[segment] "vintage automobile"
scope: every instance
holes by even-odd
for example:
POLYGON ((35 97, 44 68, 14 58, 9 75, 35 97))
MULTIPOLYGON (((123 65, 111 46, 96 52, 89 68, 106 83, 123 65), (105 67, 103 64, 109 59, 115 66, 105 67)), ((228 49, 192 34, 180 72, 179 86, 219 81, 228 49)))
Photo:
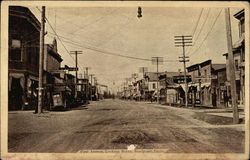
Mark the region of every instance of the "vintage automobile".
POLYGON ((54 91, 53 89, 52 96, 53 102, 51 108, 51 110, 62 109, 67 109, 71 108, 73 100, 72 98, 73 98, 71 94, 71 89, 69 87, 65 86, 54 86, 54 91))

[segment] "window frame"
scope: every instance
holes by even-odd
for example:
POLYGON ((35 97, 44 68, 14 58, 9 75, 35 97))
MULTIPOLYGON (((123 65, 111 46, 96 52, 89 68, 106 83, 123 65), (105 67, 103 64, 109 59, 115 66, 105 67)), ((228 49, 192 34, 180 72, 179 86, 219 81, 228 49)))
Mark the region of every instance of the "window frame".
POLYGON ((17 62, 23 62, 23 49, 22 40, 20 39, 21 40, 17 39, 11 39, 10 42, 9 59, 10 61, 17 62), (14 59, 10 58, 14 55, 12 55, 14 50, 20 50, 20 59, 14 59), (20 41, 20 48, 16 48, 12 46, 12 42, 13 40, 17 40, 20 41))

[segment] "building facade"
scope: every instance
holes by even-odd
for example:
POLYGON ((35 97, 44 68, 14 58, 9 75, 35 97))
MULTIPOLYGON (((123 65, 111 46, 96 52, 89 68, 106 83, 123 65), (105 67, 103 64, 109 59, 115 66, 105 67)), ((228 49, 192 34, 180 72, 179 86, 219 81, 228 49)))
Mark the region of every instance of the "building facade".
POLYGON ((187 68, 188 73, 191 75, 192 81, 187 85, 189 86, 188 93, 188 103, 194 105, 198 103, 199 105, 216 107, 218 102, 217 103, 218 98, 217 95, 221 95, 222 94, 216 92, 220 92, 219 88, 223 88, 224 87, 220 87, 225 85, 225 79, 218 79, 218 73, 220 77, 221 75, 222 74, 227 74, 225 73, 221 73, 226 66, 226 64, 212 64, 212 60, 208 60, 201 63, 195 64, 188 67, 187 68))
POLYGON ((9 51, 8 49, 9 56, 9 83, 8 81, 9 89, 9 109, 14 110, 34 108, 37 104, 37 91, 38 83, 39 61, 39 47, 40 23, 28 8, 24 7, 16 6, 9 6, 9 51))
MULTIPOLYGON (((236 89, 238 101, 239 104, 246 104, 244 103, 245 99, 245 21, 244 10, 241 10, 234 15, 235 18, 239 20, 239 38, 237 42, 233 44, 233 54, 235 69, 236 85, 236 89)), ((227 71, 227 87, 228 93, 230 96, 230 81, 229 72, 230 72, 228 63, 228 53, 224 53, 226 54, 222 54, 226 57, 227 71)))
POLYGON ((157 86, 158 84, 159 94, 160 94, 161 87, 162 88, 165 86, 161 83, 160 82, 160 78, 159 80, 160 75, 166 73, 164 72, 146 72, 145 75, 145 85, 147 86, 145 91, 145 95, 146 99, 149 99, 153 97, 155 100, 157 97, 157 86))
MULTIPOLYGON (((55 76, 56 74, 54 73, 60 70, 61 63, 63 60, 57 50, 57 43, 56 39, 54 39, 52 44, 45 44, 44 49, 44 55, 43 74, 43 82, 45 90, 44 94, 43 92, 45 98, 44 99, 44 104, 46 105, 43 105, 44 109, 48 109, 49 110, 52 105, 53 99, 52 94, 55 90, 55 79, 58 79, 59 76, 55 76)), ((61 78, 65 79, 65 73, 64 76, 61 78)), ((65 83, 65 81, 61 82, 64 83, 65 83)))
MULTIPOLYGON (((161 97, 161 101, 162 103, 166 103, 170 105, 179 105, 184 104, 185 96, 185 89, 184 76, 182 72, 165 72, 165 73, 160 75, 160 86, 162 86, 160 92, 161 97)), ((186 75, 187 77, 187 82, 191 81, 191 79, 190 75, 186 75)))

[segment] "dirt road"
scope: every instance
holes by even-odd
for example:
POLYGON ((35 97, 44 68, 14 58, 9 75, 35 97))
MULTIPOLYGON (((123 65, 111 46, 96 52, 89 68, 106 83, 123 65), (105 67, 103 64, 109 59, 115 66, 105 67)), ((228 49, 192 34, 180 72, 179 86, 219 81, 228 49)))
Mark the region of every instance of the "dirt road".
POLYGON ((9 112, 9 135, 8 143, 9 152, 77 152, 88 149, 126 149, 128 145, 133 144, 139 149, 166 149, 171 153, 178 153, 182 152, 189 153, 225 153, 229 152, 244 153, 244 133, 243 125, 213 125, 203 121, 194 118, 194 112, 183 109, 142 102, 115 100, 103 100, 90 103, 87 107, 80 107, 70 111, 60 112, 49 112, 39 115, 32 114, 32 111, 15 111, 9 112))

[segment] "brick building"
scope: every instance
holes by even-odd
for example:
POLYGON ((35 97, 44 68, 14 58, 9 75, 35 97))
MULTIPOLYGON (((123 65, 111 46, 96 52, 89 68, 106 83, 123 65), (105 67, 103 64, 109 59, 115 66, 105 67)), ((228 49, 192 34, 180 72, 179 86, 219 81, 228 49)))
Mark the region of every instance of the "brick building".
POLYGON ((9 89, 9 109, 12 110, 24 109, 36 106, 37 100, 37 92, 38 82, 39 60, 39 43, 40 27, 40 23, 28 8, 19 6, 9 6, 9 51, 8 49, 9 56, 9 83, 8 81, 9 89))

